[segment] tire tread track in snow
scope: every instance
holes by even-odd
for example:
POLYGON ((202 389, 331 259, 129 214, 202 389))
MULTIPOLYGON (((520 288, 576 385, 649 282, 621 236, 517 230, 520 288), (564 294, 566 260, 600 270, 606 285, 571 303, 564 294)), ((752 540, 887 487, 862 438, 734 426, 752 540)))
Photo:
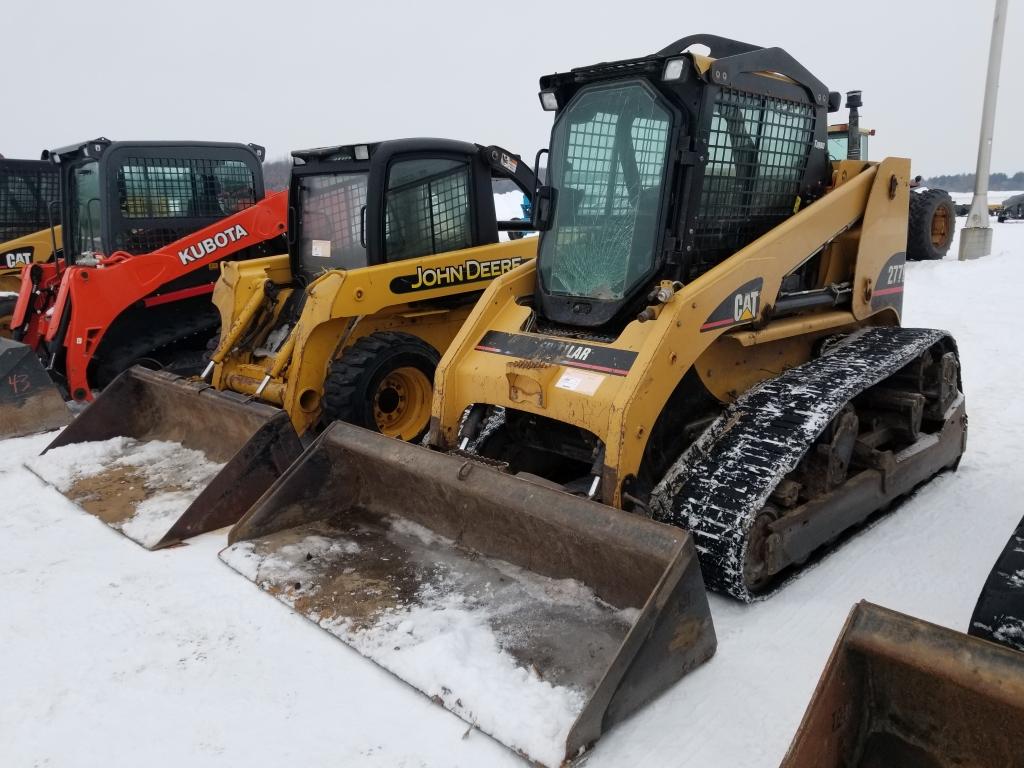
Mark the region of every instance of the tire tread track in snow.
POLYGON ((750 527, 778 483, 797 466, 804 454, 836 415, 855 396, 893 374, 930 347, 944 340, 953 348, 953 340, 945 330, 876 327, 858 330, 829 346, 821 356, 758 385, 739 397, 680 457, 652 493, 651 507, 656 519, 689 529, 697 547, 706 586, 748 603, 771 594, 751 594, 744 583, 743 566, 750 527))

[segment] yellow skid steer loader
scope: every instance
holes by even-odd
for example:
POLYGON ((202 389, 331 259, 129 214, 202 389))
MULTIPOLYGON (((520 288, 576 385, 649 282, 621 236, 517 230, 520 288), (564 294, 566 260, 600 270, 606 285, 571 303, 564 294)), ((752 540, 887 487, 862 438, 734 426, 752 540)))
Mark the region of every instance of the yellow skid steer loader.
POLYGON ((439 139, 407 139, 295 152, 290 185, 289 254, 225 263, 212 297, 221 318, 221 335, 212 343, 203 383, 136 367, 119 376, 33 463, 34 469, 82 507, 146 547, 159 548, 236 521, 301 451, 300 437, 338 418, 406 441, 420 438, 428 427, 435 366, 487 283, 535 256, 536 237, 499 243, 500 231, 527 231, 530 222, 496 220, 493 188, 496 180, 511 180, 523 194, 532 195, 537 183, 530 168, 517 157, 499 148, 439 139))
POLYGON ((59 223, 60 181, 59 167, 46 160, 7 159, 0 156, 0 336, 11 336, 10 323, 21 282, 21 270, 30 264, 51 261, 60 248, 61 232, 59 223))
POLYGON ((649 565, 663 574, 624 602, 606 593, 608 572, 621 581, 634 575, 636 546, 685 532, 679 551, 697 550, 706 586, 747 601, 767 594, 819 549, 960 459, 966 424, 955 345, 946 332, 900 328, 908 212, 909 160, 829 162, 826 117, 841 101, 787 52, 705 35, 683 38, 654 55, 586 67, 542 78, 540 101, 556 114, 550 143, 549 184, 536 192, 533 223, 541 233, 537 259, 499 277, 488 287, 437 368, 429 447, 400 445, 340 422, 322 435, 232 530, 222 559, 368 656, 516 749, 555 765, 711 655, 716 644, 697 570, 657 557, 649 565), (443 644, 449 608, 457 604, 493 635, 491 646, 529 682, 564 681, 591 728, 551 730, 546 751, 502 717, 504 701, 452 671, 425 679, 412 659, 443 644), (559 642, 591 644, 582 616, 595 608, 592 595, 613 607, 642 608, 615 651, 564 657, 559 642), (565 600, 563 632, 529 632, 533 606, 515 594, 552 595, 532 581, 539 577, 576 580, 579 600, 565 600), (425 563, 473 562, 479 556, 516 580, 483 579, 490 592, 453 574, 420 579, 425 563), (661 679, 634 686, 621 668, 645 669, 657 665, 661 679), (669 623, 671 642, 646 627, 669 623), (665 579, 684 579, 666 600, 665 579), (688 50, 695 43, 710 47, 710 57, 688 50), (365 560, 363 552, 401 552, 365 560))

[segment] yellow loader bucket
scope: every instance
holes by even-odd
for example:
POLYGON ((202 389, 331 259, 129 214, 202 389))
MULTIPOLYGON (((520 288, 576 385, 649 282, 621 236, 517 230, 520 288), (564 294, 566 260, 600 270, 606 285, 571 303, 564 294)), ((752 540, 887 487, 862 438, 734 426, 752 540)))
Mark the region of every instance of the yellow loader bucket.
POLYGON ((1024 758, 1024 654, 861 601, 854 607, 830 658, 799 729, 782 764, 782 768, 988 768, 1019 766, 1024 758))
POLYGON ((325 431, 233 528, 221 559, 283 602, 481 730, 539 763, 555 766, 583 750, 608 729, 713 655, 716 641, 695 549, 686 532, 513 476, 474 460, 428 450, 338 421, 325 431))
POLYGON ((235 523, 302 450, 286 412, 168 373, 135 366, 117 377, 28 467, 78 505, 146 548, 155 549, 172 545, 199 534, 235 523))
POLYGON ((0 439, 23 436, 57 429, 69 423, 70 413, 63 398, 32 348, 24 344, 0 337, 0 439))

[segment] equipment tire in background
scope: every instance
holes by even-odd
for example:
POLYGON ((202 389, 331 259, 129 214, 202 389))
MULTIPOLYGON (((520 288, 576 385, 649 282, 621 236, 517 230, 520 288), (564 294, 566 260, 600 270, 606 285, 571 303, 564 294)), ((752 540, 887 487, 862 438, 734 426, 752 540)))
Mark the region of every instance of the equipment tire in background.
POLYGON ((389 436, 411 441, 422 437, 429 424, 434 373, 441 355, 431 346, 417 337, 400 332, 378 332, 358 339, 342 357, 331 364, 326 378, 322 422, 325 426, 336 420, 348 422, 389 436))
POLYGON ((955 226, 956 209, 949 194, 943 190, 930 189, 922 192, 911 192, 910 199, 907 253, 907 260, 941 260, 947 253, 952 242, 955 226))

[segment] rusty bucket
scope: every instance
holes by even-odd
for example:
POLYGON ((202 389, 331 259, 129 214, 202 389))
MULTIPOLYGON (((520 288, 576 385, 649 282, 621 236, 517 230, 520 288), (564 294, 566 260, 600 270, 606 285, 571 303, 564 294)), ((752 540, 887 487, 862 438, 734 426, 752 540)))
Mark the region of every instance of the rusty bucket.
POLYGON ((496 739, 541 764, 556 765, 582 751, 608 729, 709 658, 717 643, 694 546, 687 532, 522 479, 466 457, 441 453, 338 422, 325 431, 233 528, 221 559, 290 607, 496 739))

